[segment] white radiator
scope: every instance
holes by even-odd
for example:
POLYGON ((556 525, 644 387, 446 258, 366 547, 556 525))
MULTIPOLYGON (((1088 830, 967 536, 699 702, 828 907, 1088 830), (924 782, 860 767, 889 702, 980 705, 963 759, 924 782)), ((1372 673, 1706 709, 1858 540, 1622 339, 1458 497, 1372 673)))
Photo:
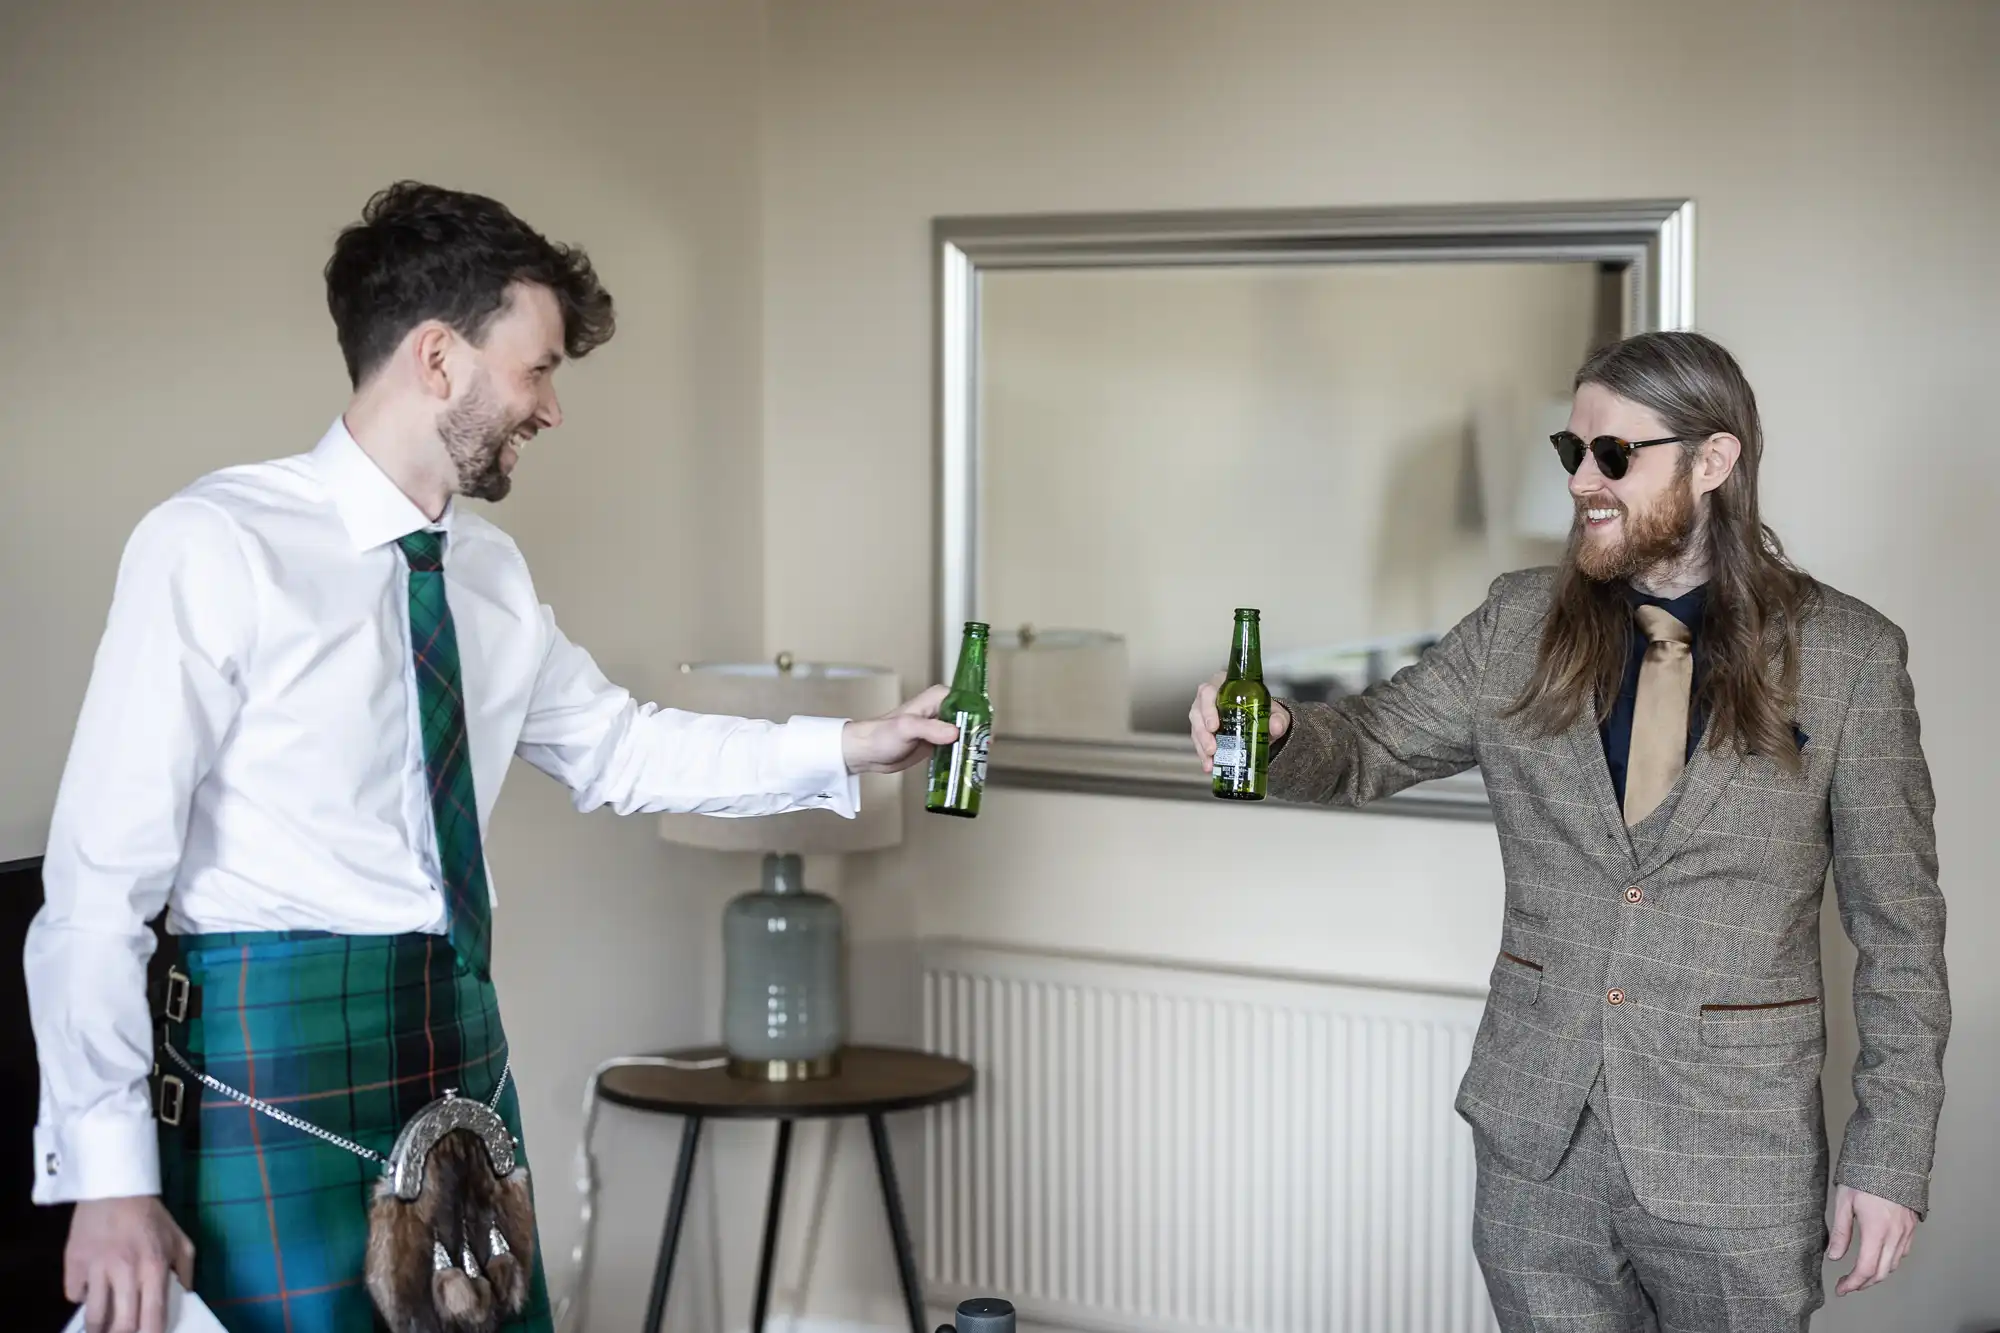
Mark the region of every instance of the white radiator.
POLYGON ((975 1096, 931 1112, 926 1131, 925 1283, 942 1305, 973 1293, 1005 1295, 1031 1324, 1132 1333, 1485 1333, 1495 1325, 1469 1243, 1474 1172, 1469 1131, 1451 1109, 1482 1007, 1479 999, 948 945, 928 945, 924 961, 924 1028, 929 1048, 972 1061, 980 1078, 975 1096))

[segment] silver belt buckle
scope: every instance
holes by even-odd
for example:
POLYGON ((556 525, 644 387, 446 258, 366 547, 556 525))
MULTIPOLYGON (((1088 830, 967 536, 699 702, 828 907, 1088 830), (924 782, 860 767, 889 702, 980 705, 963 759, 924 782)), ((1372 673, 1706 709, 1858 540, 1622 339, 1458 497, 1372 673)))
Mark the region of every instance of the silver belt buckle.
POLYGON ((191 991, 191 979, 177 967, 172 967, 168 972, 164 1010, 167 1021, 179 1023, 186 1019, 191 991))
POLYGON ((179 1127, 184 1109, 185 1085, 177 1075, 168 1074, 161 1078, 157 1112, 159 1121, 170 1127, 179 1127))

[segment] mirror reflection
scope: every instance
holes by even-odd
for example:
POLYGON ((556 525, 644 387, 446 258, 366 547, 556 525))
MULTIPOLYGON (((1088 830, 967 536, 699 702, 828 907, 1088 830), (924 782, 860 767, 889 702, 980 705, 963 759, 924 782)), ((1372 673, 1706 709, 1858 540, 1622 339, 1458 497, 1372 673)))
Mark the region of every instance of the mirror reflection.
POLYGON ((1565 481, 1547 437, 1567 421, 1571 375, 1587 354, 1628 326, 1631 295, 1625 265, 1599 261, 1461 261, 999 270, 981 274, 978 311, 978 605, 993 627, 993 690, 997 735, 1115 740, 1141 734, 1184 735, 1189 690, 1224 664, 1234 607, 1261 609, 1266 678, 1274 693, 1304 699, 1332 698, 1394 673, 1480 600, 1496 574, 1557 559, 1572 517, 1565 481))

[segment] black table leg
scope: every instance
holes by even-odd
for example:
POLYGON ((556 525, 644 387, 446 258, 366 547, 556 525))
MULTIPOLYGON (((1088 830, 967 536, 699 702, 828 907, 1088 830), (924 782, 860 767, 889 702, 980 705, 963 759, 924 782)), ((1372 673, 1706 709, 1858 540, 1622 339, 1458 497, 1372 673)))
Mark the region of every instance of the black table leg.
POLYGON ((921 1288, 914 1253, 895 1173, 885 1122, 881 1114, 875 1112, 867 1117, 904 1297, 913 1333, 926 1333, 921 1288))
POLYGON ((683 1130, 678 1160, 660 1252, 654 1274, 644 1327, 645 1333, 659 1333, 666 1308, 671 1276, 688 1201, 689 1188, 702 1124, 701 1116, 688 1117, 683 1130))
POLYGON ((763 1333, 768 1306, 794 1122, 789 1119, 779 1119, 777 1141, 766 1212, 765 1225, 749 1333, 763 1333))

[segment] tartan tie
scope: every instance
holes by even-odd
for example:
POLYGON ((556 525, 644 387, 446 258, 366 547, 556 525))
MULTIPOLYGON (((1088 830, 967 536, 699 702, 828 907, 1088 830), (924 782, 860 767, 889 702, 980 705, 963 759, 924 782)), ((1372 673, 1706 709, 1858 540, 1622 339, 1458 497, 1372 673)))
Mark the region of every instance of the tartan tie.
POLYGON ((1690 628, 1659 606, 1641 605, 1634 612, 1649 643, 1640 668, 1628 757, 1623 818, 1628 826, 1638 824, 1662 802, 1680 776, 1686 762, 1693 669, 1690 628))
POLYGON ((490 960, 490 904, 466 732, 458 648, 446 593, 442 559, 444 534, 420 530, 398 540, 408 562, 410 627, 424 749, 441 875, 447 903, 450 939, 464 961, 482 977, 488 976, 490 960))

